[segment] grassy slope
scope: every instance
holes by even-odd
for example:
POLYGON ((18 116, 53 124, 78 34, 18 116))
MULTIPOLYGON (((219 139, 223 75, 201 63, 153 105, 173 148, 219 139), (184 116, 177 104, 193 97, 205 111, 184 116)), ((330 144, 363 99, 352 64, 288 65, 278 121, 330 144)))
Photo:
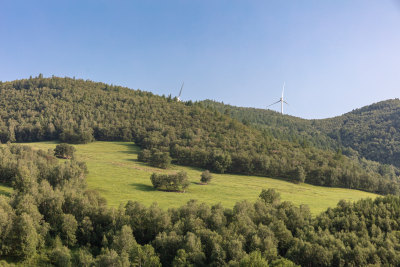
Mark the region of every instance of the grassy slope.
MULTIPOLYGON (((130 200, 136 200, 146 205, 156 202, 163 208, 176 207, 180 206, 189 200, 194 199, 211 204, 221 202, 224 207, 231 207, 238 201, 246 199, 252 202, 256 199, 263 188, 274 188, 280 193, 283 200, 291 201, 297 205, 306 203, 310 208, 312 213, 316 214, 336 205, 340 199, 353 200, 369 197, 375 198, 375 194, 355 190, 321 187, 304 184, 298 185, 280 180, 262 177, 221 174, 213 174, 213 179, 210 185, 199 185, 198 181, 202 170, 188 167, 173 166, 168 170, 157 169, 137 161, 137 155, 139 148, 132 143, 124 142, 95 142, 90 144, 76 145, 78 158, 86 162, 89 170, 87 181, 89 188, 98 190, 111 206, 117 206, 130 200), (149 178, 152 172, 174 172, 178 170, 185 170, 188 174, 191 184, 187 193, 179 193, 154 191, 149 178)), ((46 150, 55 147, 55 142, 28 143, 33 147, 46 150)), ((8 188, 0 186, 0 193, 8 188)))

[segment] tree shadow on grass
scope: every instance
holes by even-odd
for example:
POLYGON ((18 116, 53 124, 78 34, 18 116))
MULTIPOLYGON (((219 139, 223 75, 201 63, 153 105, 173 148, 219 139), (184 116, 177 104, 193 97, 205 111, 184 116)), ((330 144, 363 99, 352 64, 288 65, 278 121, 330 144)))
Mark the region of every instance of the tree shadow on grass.
POLYGON ((139 161, 136 159, 125 159, 126 161, 133 162, 137 165, 141 167, 151 168, 154 169, 154 168, 157 169, 159 168, 154 167, 149 165, 148 163, 139 161))
POLYGON ((125 146, 128 150, 123 151, 119 151, 120 153, 133 154, 137 154, 139 153, 141 149, 137 145, 133 144, 120 144, 121 146, 125 146))
POLYGON ((191 182, 191 184, 200 185, 209 185, 209 183, 195 182, 191 182))
POLYGON ((132 186, 137 190, 144 191, 156 191, 153 186, 145 184, 139 183, 133 183, 129 185, 132 186))
MULTIPOLYGON (((137 155, 141 150, 141 148, 134 144, 121 144, 119 145, 124 146, 128 148, 128 150, 120 151, 118 152, 121 153, 129 154, 133 155, 135 154, 137 155)), ((148 165, 142 162, 139 162, 137 159, 131 158, 127 159, 124 160, 128 161, 131 161, 136 163, 137 164, 144 166, 148 166, 148 165)))

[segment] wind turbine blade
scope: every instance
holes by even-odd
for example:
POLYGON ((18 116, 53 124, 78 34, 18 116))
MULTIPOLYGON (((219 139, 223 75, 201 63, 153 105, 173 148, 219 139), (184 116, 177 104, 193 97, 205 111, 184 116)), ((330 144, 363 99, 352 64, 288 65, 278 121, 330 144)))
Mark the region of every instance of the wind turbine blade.
POLYGON ((184 86, 184 82, 183 81, 179 94, 178 98, 179 96, 180 98, 182 91, 182 90, 184 86))
POLYGON ((280 102, 282 102, 280 100, 276 102, 267 106, 267 108, 271 106, 280 102))
POLYGON ((282 96, 282 100, 284 95, 285 82, 283 84, 282 96))
POLYGON ((286 104, 289 105, 286 101, 282 101, 286 104))

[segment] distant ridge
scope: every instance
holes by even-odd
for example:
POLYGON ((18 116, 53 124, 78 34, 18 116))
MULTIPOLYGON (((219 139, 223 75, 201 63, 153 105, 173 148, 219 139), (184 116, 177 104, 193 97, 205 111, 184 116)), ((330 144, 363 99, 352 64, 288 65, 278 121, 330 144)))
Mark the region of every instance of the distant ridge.
POLYGON ((260 109, 237 107, 209 100, 201 101, 205 106, 212 107, 223 113, 228 113, 233 117, 247 124, 251 124, 268 131, 275 137, 283 140, 287 140, 295 142, 306 143, 319 148, 336 150, 340 148, 348 155, 359 156, 371 160, 400 167, 400 99, 391 99, 376 103, 363 107, 333 118, 308 120, 286 115, 282 115, 273 111, 260 109))

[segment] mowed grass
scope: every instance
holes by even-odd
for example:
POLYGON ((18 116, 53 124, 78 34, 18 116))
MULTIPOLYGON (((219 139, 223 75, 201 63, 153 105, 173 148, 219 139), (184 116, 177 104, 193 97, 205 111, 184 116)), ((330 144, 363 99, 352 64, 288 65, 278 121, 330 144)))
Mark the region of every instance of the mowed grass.
MULTIPOLYGON (((199 185, 201 169, 173 165, 167 170, 158 169, 137 161, 137 154, 141 149, 132 142, 95 142, 90 144, 74 145, 77 150, 76 154, 79 160, 86 161, 89 172, 87 179, 88 188, 97 190, 107 201, 110 206, 116 207, 130 200, 138 201, 146 205, 157 202, 159 206, 165 209, 172 207, 178 207, 193 199, 213 205, 219 203, 226 207, 232 208, 236 202, 243 200, 255 201, 262 189, 272 188, 278 191, 283 201, 290 201, 297 205, 305 204, 310 207, 311 212, 315 215, 331 207, 336 206, 337 202, 342 199, 354 201, 363 198, 376 198, 376 194, 355 190, 314 186, 306 184, 295 184, 281 180, 263 177, 225 174, 213 174, 213 179, 209 185, 199 185), (154 190, 150 181, 150 176, 153 172, 172 173, 181 170, 187 171, 191 184, 186 193, 163 192, 154 190)), ((57 142, 39 142, 35 143, 25 143, 35 148, 45 150, 55 148, 57 142)), ((0 186, 0 194, 4 190, 9 193, 9 188, 0 186)))

